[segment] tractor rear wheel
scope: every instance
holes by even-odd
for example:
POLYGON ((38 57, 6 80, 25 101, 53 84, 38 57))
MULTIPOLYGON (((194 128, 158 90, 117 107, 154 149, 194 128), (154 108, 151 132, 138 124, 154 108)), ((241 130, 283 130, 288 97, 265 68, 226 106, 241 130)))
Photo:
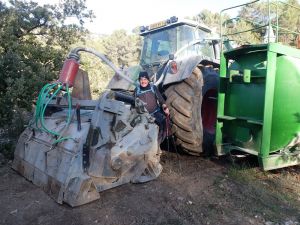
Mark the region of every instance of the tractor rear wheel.
POLYGON ((191 75, 186 79, 179 83, 169 86, 165 92, 167 98, 166 102, 170 110, 172 125, 172 132, 176 138, 176 144, 180 146, 183 151, 193 155, 199 155, 202 153, 207 156, 212 155, 214 151, 215 129, 217 106, 217 92, 219 80, 218 72, 211 67, 205 67, 201 66, 201 71, 197 66, 193 71, 191 75))
POLYGON ((202 67, 201 71, 203 75, 204 83, 202 90, 202 95, 201 114, 203 130, 203 152, 205 156, 212 156, 215 151, 215 137, 216 131, 217 109, 217 101, 219 81, 219 73, 212 67, 202 67))
POLYGON ((175 136, 177 145, 181 146, 182 150, 192 155, 199 155, 202 153, 203 131, 201 115, 202 94, 203 78, 201 70, 197 66, 188 78, 179 83, 169 86, 165 92, 167 98, 166 103, 170 110, 170 115, 172 122, 172 132, 175 136))

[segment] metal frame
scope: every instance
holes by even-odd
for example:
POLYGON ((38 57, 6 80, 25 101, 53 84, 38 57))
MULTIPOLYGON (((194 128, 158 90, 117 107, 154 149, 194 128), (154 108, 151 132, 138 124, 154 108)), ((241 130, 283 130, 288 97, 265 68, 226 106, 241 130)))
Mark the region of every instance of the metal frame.
POLYGON ((289 30, 284 28, 280 26, 278 18, 279 18, 278 12, 278 8, 279 4, 286 5, 296 9, 300 10, 300 8, 296 6, 286 3, 280 0, 276 0, 276 2, 275 3, 270 1, 271 0, 267 0, 268 6, 268 22, 265 24, 261 25, 253 21, 249 20, 239 17, 231 18, 224 21, 222 19, 222 14, 227 11, 233 9, 239 8, 243 6, 246 6, 254 4, 258 2, 263 2, 263 0, 256 0, 251 2, 231 7, 221 10, 220 15, 220 32, 221 40, 224 40, 225 37, 232 36, 243 33, 260 30, 261 29, 267 27, 269 28, 268 35, 268 43, 270 43, 270 30, 274 28, 275 28, 276 33, 275 42, 279 41, 280 30, 284 31, 284 34, 289 33, 297 35, 300 35, 300 32, 289 30), (232 33, 224 33, 223 27, 224 25, 226 29, 226 25, 228 21, 238 20, 242 20, 254 25, 258 26, 258 27, 251 29, 241 31, 232 33), (276 23, 272 25, 271 16, 271 5, 275 5, 276 7, 276 23))

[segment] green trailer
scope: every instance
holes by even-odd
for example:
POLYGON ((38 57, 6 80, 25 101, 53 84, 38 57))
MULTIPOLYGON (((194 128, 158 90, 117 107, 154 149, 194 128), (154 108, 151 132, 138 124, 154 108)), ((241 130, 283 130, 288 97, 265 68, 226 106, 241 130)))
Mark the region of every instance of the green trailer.
MULTIPOLYGON (((251 45, 243 45, 237 48, 229 50, 223 52, 221 57, 220 74, 220 82, 218 98, 218 104, 216 132, 216 137, 217 155, 222 155, 235 151, 239 151, 258 156, 259 165, 265 170, 270 170, 283 167, 300 164, 300 106, 299 102, 300 90, 300 50, 292 47, 277 43, 280 32, 280 26, 277 24, 274 25, 269 22, 266 26, 266 30, 274 28, 277 34, 275 43, 271 43, 251 45)), ((223 34, 222 37, 227 36, 223 34)))

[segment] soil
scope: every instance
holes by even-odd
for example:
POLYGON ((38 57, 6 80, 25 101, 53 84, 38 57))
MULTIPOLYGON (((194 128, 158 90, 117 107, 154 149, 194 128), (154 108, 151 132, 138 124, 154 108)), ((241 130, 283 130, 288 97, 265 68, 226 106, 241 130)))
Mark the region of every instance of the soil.
POLYGON ((202 224, 209 224, 213 225, 222 224, 262 224, 269 225, 282 224, 287 225, 300 224, 300 191, 299 182, 300 167, 266 173, 253 166, 246 170, 241 167, 233 167, 232 164, 222 159, 207 159, 199 157, 178 154, 164 151, 162 157, 163 172, 156 180, 142 184, 128 184, 102 192, 99 200, 79 207, 73 208, 67 205, 59 205, 39 188, 28 181, 11 169, 9 163, 0 163, 0 224, 10 225, 29 224, 57 225, 98 224, 112 225, 155 224, 159 225, 202 224), (292 181, 291 185, 287 185, 287 181, 292 181))

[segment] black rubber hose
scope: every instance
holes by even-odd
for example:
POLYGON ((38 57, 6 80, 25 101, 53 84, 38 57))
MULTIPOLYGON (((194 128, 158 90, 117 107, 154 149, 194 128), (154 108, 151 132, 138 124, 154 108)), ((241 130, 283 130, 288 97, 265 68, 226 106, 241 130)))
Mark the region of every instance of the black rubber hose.
POLYGON ((135 105, 135 98, 131 95, 120 92, 115 92, 114 95, 116 100, 125 102, 126 103, 133 105, 135 105))
POLYGON ((78 104, 76 105, 76 109, 77 123, 77 130, 80 131, 81 129, 81 124, 80 109, 80 105, 78 104))

